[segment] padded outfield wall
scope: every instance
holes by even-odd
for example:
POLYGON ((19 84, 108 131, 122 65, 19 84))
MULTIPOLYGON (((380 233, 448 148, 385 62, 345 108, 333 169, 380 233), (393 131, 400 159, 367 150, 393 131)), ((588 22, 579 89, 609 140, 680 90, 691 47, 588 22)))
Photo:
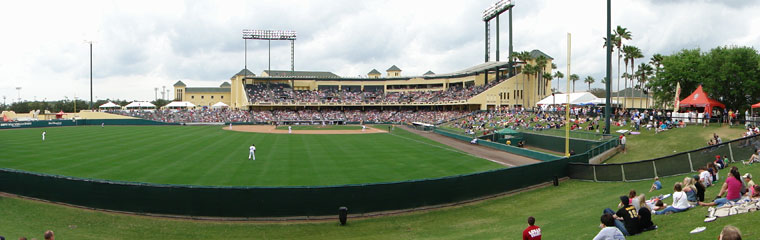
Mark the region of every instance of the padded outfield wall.
MULTIPOLYGON (((0 191, 23 196, 91 208, 140 213, 213 217, 240 217, 244 218, 267 217, 291 217, 336 215, 338 207, 347 206, 351 214, 362 214, 376 212, 408 209, 460 202, 498 194, 551 181, 568 175, 566 167, 569 161, 582 162, 588 160, 584 153, 568 158, 553 158, 534 164, 463 175, 438 178, 386 183, 332 186, 275 187, 226 187, 156 184, 90 179, 30 172, 10 169, 0 169, 0 191)), ((104 123, 111 125, 125 124, 129 125, 152 124, 162 124, 145 120, 137 122, 108 120, 104 123)), ((76 124, 99 125, 99 120, 81 120, 76 124)), ((49 126, 38 120, 29 127, 49 126)), ((60 121, 62 126, 73 124, 60 121)))

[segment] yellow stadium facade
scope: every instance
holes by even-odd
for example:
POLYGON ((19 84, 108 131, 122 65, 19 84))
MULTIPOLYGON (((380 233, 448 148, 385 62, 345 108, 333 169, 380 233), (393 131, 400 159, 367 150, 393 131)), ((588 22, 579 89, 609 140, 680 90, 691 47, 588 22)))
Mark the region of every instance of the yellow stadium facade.
MULTIPOLYGON (((455 72, 443 74, 436 74, 430 71, 421 76, 404 76, 401 69, 394 65, 387 69, 385 77, 374 68, 365 77, 351 78, 341 77, 330 72, 312 71, 282 71, 278 70, 264 71, 258 76, 245 68, 230 78, 230 83, 225 82, 218 87, 188 87, 180 80, 174 85, 175 101, 185 101, 193 103, 198 107, 206 107, 221 102, 235 109, 268 109, 298 107, 326 107, 375 106, 380 107, 389 106, 445 106, 450 109, 473 110, 483 110, 507 106, 511 107, 516 106, 534 107, 536 103, 545 97, 551 95, 552 78, 539 80, 538 76, 523 74, 521 70, 525 64, 536 64, 532 61, 517 63, 514 76, 466 100, 430 102, 390 103, 340 103, 286 102, 250 102, 244 86, 254 84, 286 84, 296 90, 314 90, 329 89, 359 91, 381 91, 387 93, 413 91, 442 91, 454 86, 482 86, 497 80, 495 75, 508 76, 508 62, 486 62, 455 72)), ((543 70, 550 73, 553 58, 535 49, 532 54, 545 56, 548 60, 543 70)))

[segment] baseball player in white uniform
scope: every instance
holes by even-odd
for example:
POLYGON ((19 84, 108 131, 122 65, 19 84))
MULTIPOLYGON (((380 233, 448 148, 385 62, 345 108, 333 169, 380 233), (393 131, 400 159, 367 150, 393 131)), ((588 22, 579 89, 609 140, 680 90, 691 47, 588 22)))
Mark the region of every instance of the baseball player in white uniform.
POLYGON ((255 151, 256 149, 255 144, 252 144, 249 148, 249 160, 256 160, 255 157, 255 151))
POLYGON ((366 127, 365 125, 362 125, 362 131, 365 131, 366 127))
POLYGON ((45 141, 46 131, 43 131, 42 134, 42 141, 45 141))
POLYGON ((293 132, 292 131, 291 126, 288 126, 288 132, 289 134, 293 132))

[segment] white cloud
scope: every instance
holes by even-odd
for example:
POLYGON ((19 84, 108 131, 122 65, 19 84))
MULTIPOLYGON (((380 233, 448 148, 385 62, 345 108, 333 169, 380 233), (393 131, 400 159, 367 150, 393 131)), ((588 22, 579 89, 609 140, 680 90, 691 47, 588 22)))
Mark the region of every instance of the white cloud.
MULTIPOLYGON (((480 19, 481 11, 491 5, 493 0, 463 1, 346 1, 287 1, 43 1, 6 3, 0 10, 0 28, 4 30, 0 45, 0 95, 16 99, 15 87, 22 86, 22 99, 61 99, 65 96, 89 96, 89 50, 83 39, 94 40, 94 95, 100 98, 153 99, 153 87, 170 86, 180 79, 192 86, 217 86, 243 67, 243 43, 239 32, 245 28, 297 30, 300 34, 295 46, 296 70, 325 70, 344 76, 364 75, 374 67, 382 72, 395 63, 408 75, 419 75, 430 69, 437 73, 451 72, 483 62, 483 23, 480 19)), ((633 33, 634 39, 628 43, 640 47, 647 57, 636 62, 646 62, 653 53, 669 54, 684 48, 700 47, 706 49, 726 45, 749 45, 757 48, 760 41, 760 18, 755 14, 760 8, 758 1, 643 1, 613 1, 613 26, 622 25, 633 33)), ((554 57, 559 71, 566 72, 566 33, 572 32, 572 72, 584 77, 590 75, 597 79, 596 87, 600 87, 604 71, 604 51, 601 47, 606 15, 604 2, 587 0, 573 1, 518 1, 513 15, 514 51, 539 49, 554 57)), ((267 42, 249 40, 248 67, 257 74, 267 68, 267 42)), ((290 69, 290 43, 272 41, 272 69, 290 69)), ((501 21, 501 57, 507 59, 507 19, 505 14, 501 21)), ((586 84, 579 82, 576 89, 586 89, 586 84)))

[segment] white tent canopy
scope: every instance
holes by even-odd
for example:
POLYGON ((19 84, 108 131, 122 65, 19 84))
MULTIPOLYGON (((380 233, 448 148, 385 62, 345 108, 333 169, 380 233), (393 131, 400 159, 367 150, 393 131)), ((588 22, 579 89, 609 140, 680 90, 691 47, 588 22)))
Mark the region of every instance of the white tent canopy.
POLYGON ((125 108, 130 109, 136 108, 143 109, 141 108, 146 108, 150 109, 151 108, 155 108, 155 105, 149 102, 141 102, 135 101, 137 102, 133 102, 125 106, 125 108))
POLYGON ((170 108, 190 108, 195 107, 195 105, 189 102, 183 101, 175 101, 166 105, 165 107, 170 108))
POLYGON ((592 94, 588 92, 577 92, 575 93, 569 93, 556 94, 553 96, 548 96, 537 103, 539 105, 565 104, 567 103, 567 98, 569 94, 570 100, 570 105, 578 105, 584 103, 588 103, 598 99, 597 97, 592 94))
POLYGON ((217 102, 216 104, 212 105, 212 108, 225 108, 229 107, 228 105, 222 102, 217 102))
POLYGON ((121 106, 113 103, 113 102, 110 101, 106 103, 99 106, 99 108, 121 108, 121 106))

